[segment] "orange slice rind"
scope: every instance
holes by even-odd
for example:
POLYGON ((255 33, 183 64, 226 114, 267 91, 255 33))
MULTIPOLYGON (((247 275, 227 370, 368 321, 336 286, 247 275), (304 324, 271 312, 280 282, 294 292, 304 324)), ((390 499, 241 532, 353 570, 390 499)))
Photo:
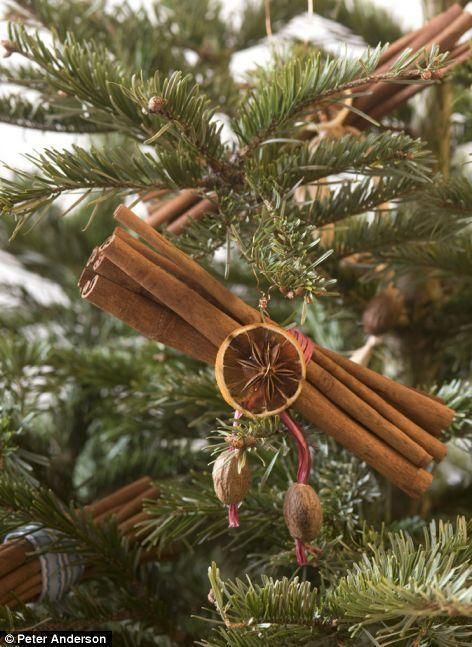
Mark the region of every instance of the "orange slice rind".
POLYGON ((300 394, 306 374, 306 366, 302 349, 294 337, 286 330, 273 324, 260 323, 244 326, 236 329, 224 340, 218 351, 215 366, 215 373, 218 386, 225 401, 236 410, 252 417, 259 417, 275 415, 283 411, 292 405, 300 394))

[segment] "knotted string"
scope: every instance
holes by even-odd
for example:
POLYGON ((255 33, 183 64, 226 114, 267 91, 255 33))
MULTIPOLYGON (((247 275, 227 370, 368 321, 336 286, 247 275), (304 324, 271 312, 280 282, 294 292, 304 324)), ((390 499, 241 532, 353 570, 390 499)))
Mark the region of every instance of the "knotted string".
MULTIPOLYGON (((228 526, 231 528, 235 528, 239 527, 239 514, 238 509, 239 503, 236 503, 228 505, 228 526)), ((242 412, 236 410, 234 413, 233 427, 237 427, 237 422, 242 416, 242 412)))
POLYGON ((71 552, 48 552, 47 548, 62 538, 61 533, 47 528, 43 528, 38 524, 27 524, 6 535, 4 542, 20 537, 26 539, 39 552, 38 557, 40 563, 42 583, 42 589, 37 602, 41 602, 46 599, 50 601, 56 601, 62 598, 65 592, 79 581, 84 571, 84 566, 78 554, 71 552))
MULTIPOLYGON (((309 447, 307 441, 301 428, 293 419, 286 410, 280 414, 280 419, 296 442, 298 453, 297 483, 308 484, 311 467, 311 457, 309 447)), ((288 332, 296 339, 302 350, 305 362, 308 364, 311 358, 314 347, 313 341, 307 337, 297 329, 292 329, 288 332)), ((301 539, 295 539, 296 556, 298 565, 302 566, 307 564, 307 557, 306 555, 307 547, 301 539)), ((228 505, 228 524, 230 528, 234 528, 239 527, 239 522, 238 503, 228 505)), ((237 426, 237 422, 243 414, 237 410, 234 413, 233 427, 237 426)))
MULTIPOLYGON (((297 444, 298 455, 297 483, 308 484, 311 467, 311 457, 309 447, 307 441, 301 428, 293 419, 286 410, 279 415, 283 423, 297 444)), ((311 359, 314 347, 313 341, 307 337, 297 329, 292 329, 288 332, 294 337, 301 347, 306 365, 311 359)), ((295 549, 298 566, 302 566, 307 564, 306 547, 303 541, 299 539, 295 539, 295 549)))

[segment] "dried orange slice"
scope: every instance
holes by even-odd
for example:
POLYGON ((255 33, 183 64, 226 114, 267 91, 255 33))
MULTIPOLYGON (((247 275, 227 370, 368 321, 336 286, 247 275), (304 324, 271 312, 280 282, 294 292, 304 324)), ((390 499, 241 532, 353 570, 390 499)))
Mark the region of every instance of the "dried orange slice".
POLYGON ((266 323, 246 325, 233 331, 224 341, 218 350, 215 367, 215 372, 218 385, 223 397, 233 408, 253 417, 259 417, 277 414, 289 407, 298 398, 305 378, 306 366, 302 350, 297 341, 285 330, 275 325, 266 323))

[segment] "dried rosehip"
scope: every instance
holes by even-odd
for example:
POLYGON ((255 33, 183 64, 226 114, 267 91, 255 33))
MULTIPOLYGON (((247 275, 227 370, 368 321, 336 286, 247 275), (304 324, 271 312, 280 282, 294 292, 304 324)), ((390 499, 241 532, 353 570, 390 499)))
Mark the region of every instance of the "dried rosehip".
POLYGON ((215 368, 217 382, 224 399, 235 409, 249 416, 268 416, 278 414, 292 405, 299 395, 305 378, 306 368, 302 350, 299 344, 289 332, 272 324, 252 324, 237 329, 226 338, 218 351, 215 368))

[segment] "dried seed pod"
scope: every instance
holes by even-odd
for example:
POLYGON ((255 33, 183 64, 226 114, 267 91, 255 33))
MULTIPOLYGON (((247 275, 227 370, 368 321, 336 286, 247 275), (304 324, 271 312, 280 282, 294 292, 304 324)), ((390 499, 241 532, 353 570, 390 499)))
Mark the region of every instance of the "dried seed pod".
POLYGON ((294 483, 288 490, 285 496, 284 503, 284 515, 285 521, 291 536, 304 542, 308 542, 315 538, 319 533, 323 519, 322 507, 318 496, 312 487, 306 484, 300 483, 294 483))
POLYGON ((371 335, 380 335, 396 327, 404 317, 404 300, 400 291, 395 287, 391 285, 371 299, 367 305, 362 318, 363 327, 366 334, 371 335))
POLYGON ((306 373, 305 361, 301 347, 291 334, 282 328, 271 324, 251 324, 237 329, 227 337, 220 347, 216 358, 215 373, 218 385, 225 400, 235 409, 253 417, 274 415, 291 406, 300 393, 306 373))
POLYGON ((239 452, 234 450, 228 450, 219 455, 214 464, 212 474, 215 492, 219 500, 226 505, 236 504, 242 501, 249 490, 251 485, 252 477, 250 468, 246 461, 239 471, 239 452))

